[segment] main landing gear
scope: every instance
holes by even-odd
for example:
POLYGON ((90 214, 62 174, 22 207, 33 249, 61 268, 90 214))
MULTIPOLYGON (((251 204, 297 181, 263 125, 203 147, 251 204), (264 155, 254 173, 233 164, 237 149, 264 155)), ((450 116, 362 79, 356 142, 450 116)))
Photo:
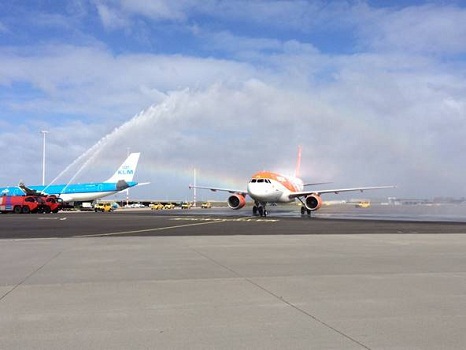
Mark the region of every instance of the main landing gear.
POLYGON ((311 216, 311 210, 308 209, 304 206, 302 206, 301 209, 301 215, 305 215, 307 212, 307 215, 311 216))
POLYGON ((253 215, 256 216, 265 217, 267 216, 267 212, 266 208, 265 203, 263 203, 255 202, 254 206, 253 207, 253 215))
POLYGON ((307 213, 308 216, 311 217, 311 212, 312 212, 311 210, 307 208, 305 204, 301 198, 298 198, 302 205, 301 208, 301 215, 305 215, 307 213))

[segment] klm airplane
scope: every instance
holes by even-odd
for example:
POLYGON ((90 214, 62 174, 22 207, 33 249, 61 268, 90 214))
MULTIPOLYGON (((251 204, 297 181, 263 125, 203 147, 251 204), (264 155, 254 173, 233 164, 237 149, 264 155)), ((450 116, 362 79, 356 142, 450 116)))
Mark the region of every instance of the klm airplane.
POLYGON ((0 187, 0 195, 7 195, 9 196, 31 194, 40 194, 55 195, 60 198, 65 202, 84 201, 90 201, 117 193, 121 191, 139 185, 143 185, 133 181, 140 153, 131 153, 121 166, 118 169, 108 180, 101 182, 54 185, 54 184, 48 186, 40 185, 26 187, 23 183, 13 187, 0 187))

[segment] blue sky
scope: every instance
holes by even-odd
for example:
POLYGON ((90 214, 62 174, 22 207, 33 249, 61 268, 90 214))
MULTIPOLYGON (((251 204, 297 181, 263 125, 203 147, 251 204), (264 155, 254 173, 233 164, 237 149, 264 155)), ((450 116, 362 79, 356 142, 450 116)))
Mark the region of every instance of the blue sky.
POLYGON ((77 170, 61 173, 83 153, 90 159, 76 180, 81 181, 106 179, 129 151, 142 151, 137 180, 153 182, 149 186, 134 191, 136 196, 186 198, 193 166, 199 169, 199 182, 221 186, 244 186, 249 176, 257 170, 293 171, 297 146, 303 145, 303 177, 309 181, 333 181, 336 186, 396 184, 398 188, 393 195, 404 197, 466 196, 462 176, 466 169, 464 136, 466 132, 465 103, 466 6, 460 1, 208 1, 79 0, 59 2, 48 0, 29 3, 13 1, 0 3, 0 142, 5 170, 0 173, 0 185, 10 185, 22 180, 30 184, 40 184, 42 172, 42 130, 47 130, 47 181, 67 182, 77 170))

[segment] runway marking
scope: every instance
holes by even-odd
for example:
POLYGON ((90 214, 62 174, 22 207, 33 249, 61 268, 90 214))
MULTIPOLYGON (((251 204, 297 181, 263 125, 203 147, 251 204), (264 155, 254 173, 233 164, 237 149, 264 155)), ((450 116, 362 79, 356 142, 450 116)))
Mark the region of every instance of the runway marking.
POLYGON ((195 223, 162 227, 144 229, 127 231, 115 232, 103 233, 84 235, 76 235, 72 237, 94 237, 111 236, 142 233, 147 232, 163 231, 166 230, 179 228, 196 226, 219 223, 228 222, 278 222, 278 219, 264 219, 266 218, 259 219, 247 217, 239 218, 209 218, 180 217, 169 219, 175 221, 190 221, 195 223))
POLYGON ((206 222, 195 223, 189 224, 161 227, 144 229, 127 231, 115 232, 104 233, 84 235, 78 235, 72 236, 76 238, 83 237, 94 237, 111 236, 131 234, 160 231, 179 228, 187 227, 204 225, 218 223, 222 221, 208 221, 206 222))
POLYGON ((63 218, 55 217, 39 217, 38 220, 57 220, 62 221, 67 219, 67 217, 61 217, 63 218))
POLYGON ((177 217, 179 218, 174 218, 170 220, 177 221, 193 221, 214 222, 277 222, 280 220, 278 219, 254 218, 249 217, 233 218, 205 218, 185 217, 177 217))

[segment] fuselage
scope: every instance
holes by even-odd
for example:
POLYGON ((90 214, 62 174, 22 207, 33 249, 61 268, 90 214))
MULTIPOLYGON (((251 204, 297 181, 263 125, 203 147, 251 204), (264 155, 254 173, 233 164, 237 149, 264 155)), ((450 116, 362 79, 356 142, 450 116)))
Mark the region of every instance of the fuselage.
MULTIPOLYGON (((44 192, 50 195, 55 195, 60 198, 65 202, 84 201, 90 201, 110 195, 111 195, 127 188, 136 186, 138 182, 131 182, 125 182, 125 185, 123 189, 120 183, 110 183, 106 182, 94 183, 70 184, 68 185, 64 184, 44 186, 42 185, 28 186, 29 189, 40 192, 44 192)), ((6 195, 10 196, 19 195, 25 195, 24 191, 19 187, 4 187, 0 189, 0 195, 6 195)))
POLYGON ((247 189, 249 196, 257 202, 266 203, 287 203, 295 200, 290 198, 290 194, 294 192, 299 192, 303 190, 304 185, 302 180, 298 178, 286 176, 281 174, 266 171, 262 171, 254 174, 248 184, 247 189))

